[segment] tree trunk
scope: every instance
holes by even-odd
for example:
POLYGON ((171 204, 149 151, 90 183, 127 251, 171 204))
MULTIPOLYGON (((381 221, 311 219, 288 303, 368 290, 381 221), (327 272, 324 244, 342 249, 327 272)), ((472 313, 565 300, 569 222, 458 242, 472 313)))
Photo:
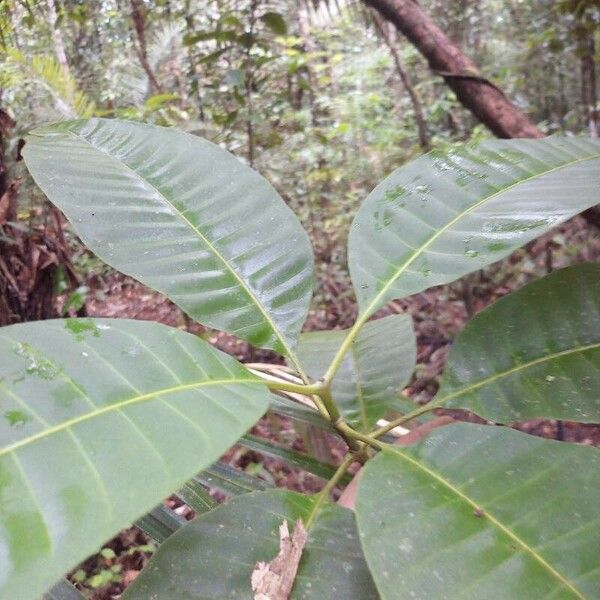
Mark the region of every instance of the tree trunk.
POLYGON ((141 65, 147 75, 152 93, 160 93, 162 89, 147 58, 147 51, 145 35, 145 25, 144 8, 142 0, 130 0, 131 10, 131 15, 137 39, 136 51, 141 65))
MULTIPOLYGON (((588 128, 590 136, 596 138, 600 136, 600 113, 597 107, 598 102, 596 88, 595 61, 594 57, 595 53, 594 39, 590 37, 589 44, 589 53, 581 57, 582 95, 582 99, 584 106, 588 128)), ((587 222, 594 225, 600 229, 600 205, 587 210, 582 213, 587 222)))
MULTIPOLYGON (((543 132, 512 104, 500 89, 479 75, 475 66, 441 30, 420 7, 416 0, 362 0, 376 10, 385 18, 395 25, 398 30, 408 38, 427 60, 431 69, 444 77, 447 84, 456 94, 460 102, 497 136, 501 138, 544 138, 543 132)), ((597 98, 593 54, 589 53, 591 60, 585 63, 586 76, 589 83, 586 87, 590 96, 586 102, 591 111, 588 123, 592 135, 598 131, 599 117, 596 107, 597 98)), ((589 223, 600 229, 600 206, 595 206, 583 212, 582 216, 589 223)))
POLYGON ((60 28, 57 25, 57 15, 56 6, 54 0, 47 0, 49 26, 51 30, 53 39, 55 53, 58 63, 65 74, 69 75, 69 67, 65 51, 64 44, 60 28))
POLYGON ((412 103, 416 121, 420 146, 424 152, 428 152, 431 148, 430 137, 426 122, 423 113, 421 101, 413 85, 409 75, 405 69, 401 61, 400 56, 389 28, 390 24, 383 19, 379 13, 373 10, 373 16, 375 25, 389 49, 399 76, 409 96, 412 103))
MULTIPOLYGON (((244 72, 244 79, 246 95, 246 124, 247 146, 247 159, 250 166, 253 167, 255 159, 255 136, 253 118, 254 120, 254 106, 253 102, 254 82, 254 66, 251 54, 251 44, 245 49, 244 72)), ((248 32, 251 40, 253 39, 256 22, 256 12, 258 8, 258 0, 252 0, 248 9, 248 15, 249 25, 248 32)))
MULTIPOLYGON (((310 28, 309 9, 307 0, 298 0, 298 6, 297 13, 299 33, 303 41, 303 51, 308 54, 314 54, 317 50, 316 44, 311 34, 310 28)), ((313 126, 317 126, 317 118, 315 106, 314 83, 314 78, 312 70, 310 66, 310 61, 309 60, 303 70, 305 72, 308 83, 309 104, 311 115, 311 122, 313 126)))
POLYGON ((499 138, 540 138, 544 135, 525 115, 514 106, 499 88, 480 75, 476 67, 430 18, 415 0, 362 0, 368 5, 375 9, 385 18, 394 24, 399 31, 409 39, 427 60, 431 69, 443 77, 448 85, 456 94, 460 102, 467 108, 499 138))
POLYGON ((586 123, 590 136, 596 138, 600 136, 600 113, 597 106, 598 101, 596 87, 595 63, 594 59, 595 51, 594 39, 591 36, 587 44, 588 52, 581 57, 581 73, 582 101, 584 108, 586 123))
MULTIPOLYGON (((186 49, 188 61, 188 79, 191 84, 190 96, 194 97, 198 109, 200 122, 205 122, 204 104, 202 96, 200 80, 196 64, 197 62, 193 45, 188 45, 186 49)), ((184 6, 185 31, 187 36, 191 36, 195 32, 194 19, 191 3, 191 0, 186 0, 184 6)))

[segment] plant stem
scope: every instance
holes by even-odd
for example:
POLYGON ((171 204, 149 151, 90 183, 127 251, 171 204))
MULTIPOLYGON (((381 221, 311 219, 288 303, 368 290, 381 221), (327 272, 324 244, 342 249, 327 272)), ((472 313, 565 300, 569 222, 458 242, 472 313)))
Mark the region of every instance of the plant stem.
POLYGON ((308 384, 304 385, 300 384, 296 384, 289 382, 269 380, 268 379, 262 380, 261 378, 260 382, 266 385, 271 391, 279 391, 297 393, 310 397, 318 411, 326 420, 331 422, 330 414, 322 401, 319 395, 322 385, 320 384, 308 384))
POLYGON ((355 452, 359 452, 362 450, 362 446, 357 442, 354 429, 346 423, 332 397, 331 393, 330 386, 326 385, 322 389, 319 395, 330 417, 332 424, 347 444, 351 451, 355 452))
POLYGON ((403 424, 437 407, 426 404, 396 419, 391 421, 386 425, 374 430, 369 434, 371 438, 376 439, 398 426, 403 424))
POLYGON ((346 442, 351 451, 357 452, 361 450, 361 446, 357 443, 354 435, 347 436, 347 432, 354 432, 353 428, 346 424, 335 402, 332 397, 330 386, 319 382, 315 384, 308 384, 304 385, 281 381, 265 380, 261 382, 268 386, 270 390, 298 393, 311 397, 320 413, 334 426, 346 442))
POLYGON ((374 448, 379 449, 383 448, 383 443, 374 438, 372 435, 364 434, 355 430, 346 423, 343 422, 338 424, 336 427, 340 433, 347 442, 349 438, 350 439, 356 441, 360 441, 374 448))
POLYGON ((318 393, 322 401, 330 416, 332 424, 335 426, 337 423, 343 420, 337 406, 332 398, 330 386, 322 386, 318 393))
POLYGON ((360 316, 352 327, 338 350, 326 372, 323 379, 326 386, 330 384, 333 379, 343 360, 345 355, 350 348, 356 336, 367 321, 369 317, 369 312, 365 311, 362 316, 360 316))
POLYGON ((320 393, 323 387, 320 383, 314 384, 296 384, 289 382, 268 380, 266 379, 260 381, 272 390, 279 391, 284 391, 298 393, 308 396, 320 393))
POLYGON ((343 476, 349 467, 356 459, 354 453, 348 453, 345 457, 330 480, 327 483, 319 493, 308 518, 305 524, 305 528, 309 529, 317 515, 319 509, 325 500, 327 500, 330 494, 343 476))

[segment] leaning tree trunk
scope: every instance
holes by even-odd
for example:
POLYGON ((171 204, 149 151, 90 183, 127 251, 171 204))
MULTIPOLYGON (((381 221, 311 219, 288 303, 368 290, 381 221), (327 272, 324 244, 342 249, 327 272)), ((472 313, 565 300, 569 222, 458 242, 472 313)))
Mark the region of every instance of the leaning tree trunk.
MULTIPOLYGON (((475 66, 426 14, 415 0, 363 0, 364 3, 375 9, 384 17, 394 24, 399 31, 406 36, 427 60, 431 69, 442 76, 448 85, 456 94, 460 102, 497 136, 501 138, 544 138, 543 132, 515 107, 499 88, 479 74, 475 66)), ((588 223, 600 228, 600 206, 595 206, 581 213, 588 223)), ((593 86, 587 86, 595 94, 595 80, 593 86)))
POLYGON ((395 26, 421 53, 427 60, 431 69, 443 77, 448 85, 456 94, 460 102, 497 136, 503 138, 540 138, 544 135, 521 111, 516 108, 499 88, 478 73, 477 68, 432 20, 415 0, 362 0, 368 5, 375 9, 395 26))
POLYGON ((595 46, 593 36, 587 42, 587 51, 581 58, 581 71, 582 101, 584 109, 586 123, 590 136, 595 138, 600 137, 600 112, 597 107, 598 101, 596 89, 595 58, 595 46))

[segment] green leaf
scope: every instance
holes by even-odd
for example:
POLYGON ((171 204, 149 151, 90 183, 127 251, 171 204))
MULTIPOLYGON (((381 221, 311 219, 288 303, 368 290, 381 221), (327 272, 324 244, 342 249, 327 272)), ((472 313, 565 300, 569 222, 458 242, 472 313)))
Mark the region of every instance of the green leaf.
POLYGON ((474 148, 466 146, 445 154, 435 151, 402 166, 375 188, 358 211, 349 235, 349 267, 362 314, 371 314, 390 300, 414 294, 433 286, 447 283, 505 257, 517 248, 600 201, 600 141, 580 138, 550 138, 536 140, 492 140, 474 148))
POLYGON ((183 46, 191 46, 201 41, 214 40, 218 42, 228 42, 235 41, 237 37, 237 32, 234 30, 217 30, 213 31, 200 31, 183 37, 183 46))
POLYGON ((458 337, 451 350, 439 393, 429 406, 468 409, 487 419, 503 423, 538 418, 562 419, 590 423, 600 423, 600 264, 583 264, 559 271, 532 283, 502 299, 475 317, 458 337))
MULTIPOLYGON (((295 468, 301 469, 316 476, 326 480, 330 479, 336 473, 336 468, 332 465, 324 463, 316 459, 309 455, 292 450, 280 445, 273 443, 248 434, 239 439, 238 443, 243 447, 254 450, 264 455, 275 459, 295 468)), ((345 475, 340 480, 342 484, 348 484, 351 478, 349 475, 345 475)))
POLYGON ((287 25, 285 20, 281 14, 276 12, 267 12, 260 17, 264 24, 276 34, 279 35, 285 35, 287 32, 287 25))
POLYGON ((205 486, 216 490, 228 496, 235 496, 249 493, 255 491, 260 491, 268 489, 273 486, 265 481, 241 471, 227 464, 218 462, 214 464, 203 472, 199 474, 196 480, 201 484, 205 486))
POLYGON ((212 463, 262 415, 268 406, 268 390, 236 361, 193 335, 158 324, 137 321, 102 319, 69 319, 6 326, 0 330, 0 387, 3 417, 0 421, 0 549, 0 598, 36 598, 70 568, 96 550, 109 537, 145 513, 199 471, 212 463))
POLYGON ((79 311, 85 304, 89 290, 88 286, 80 286, 75 290, 69 294, 61 310, 61 314, 64 316, 69 314, 69 310, 79 311))
POLYGON ((41 600, 85 600, 85 598, 70 582, 64 579, 55 584, 46 594, 44 594, 41 600))
POLYGON ((245 83, 245 74, 244 70, 240 69, 231 69, 225 73, 224 80, 225 84, 231 87, 236 87, 243 88, 245 83))
POLYGON ((286 416, 296 421, 309 424, 332 433, 336 431, 329 422, 324 419, 323 416, 314 409, 299 402, 282 396, 271 394, 269 410, 273 413, 286 416))
POLYGON ((193 478, 186 482, 186 484, 178 491, 177 495, 193 510, 198 514, 202 514, 202 513, 212 509, 218 504, 210 495, 207 489, 195 478, 193 478))
MULTIPOLYGON (((392 315, 369 322, 362 328, 351 348, 346 354, 332 383, 332 395, 345 418, 363 431, 368 431, 392 406, 412 374, 416 359, 416 347, 411 317, 407 315, 392 315)), ((324 331, 301 334, 298 355, 308 374, 317 379, 322 376, 347 335, 347 331, 324 331)))
POLYGON ((146 109, 151 111, 156 110, 171 102, 179 100, 180 96, 174 93, 164 93, 160 94, 157 94, 150 97, 145 101, 144 106, 146 109))
POLYGON ((479 598, 504 600, 508 598, 593 598, 600 589, 598 507, 598 491, 600 487, 600 454, 597 449, 541 439, 507 428, 462 423, 436 429, 419 445, 403 448, 390 446, 366 465, 359 487, 356 508, 357 522, 366 559, 383 600, 403 598, 479 598))
POLYGON ((308 237, 293 214, 267 180, 225 151, 203 139, 175 130, 117 120, 92 119, 68 122, 37 129, 29 137, 23 154, 31 174, 48 197, 65 213, 86 245, 108 264, 168 296, 190 316, 210 326, 230 332, 258 346, 271 348, 291 357, 312 295, 312 252, 308 237))
POLYGON ((179 515, 172 510, 162 505, 161 504, 135 522, 136 526, 153 539, 159 543, 163 542, 171 535, 187 522, 185 518, 179 515))
POLYGON ((146 600, 151 597, 157 600, 182 600, 234 598, 238 600, 253 599, 250 581, 255 564, 259 561, 270 562, 279 552, 279 527, 286 519, 291 531, 296 521, 302 519, 308 529, 308 541, 303 553, 291 598, 316 599, 320 600, 332 598, 370 600, 378 597, 367 569, 358 540, 353 512, 331 503, 317 503, 316 496, 307 496, 283 490, 271 490, 238 497, 190 522, 166 541, 155 554, 148 565, 123 595, 123 600, 146 600))
POLYGON ((248 50, 252 48, 257 41, 257 37, 250 32, 245 32, 240 35, 236 38, 236 43, 248 50))
POLYGON ((229 50, 232 48, 230 47, 225 47, 208 54, 204 56, 198 60, 198 64, 206 64, 214 62, 229 50))

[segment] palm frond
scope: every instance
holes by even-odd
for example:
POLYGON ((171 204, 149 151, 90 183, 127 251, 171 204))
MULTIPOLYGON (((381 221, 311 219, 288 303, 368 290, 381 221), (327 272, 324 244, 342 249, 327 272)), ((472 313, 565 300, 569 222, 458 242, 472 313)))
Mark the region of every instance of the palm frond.
POLYGON ((19 51, 10 47, 6 52, 2 72, 0 76, 0 85, 5 87, 24 86, 34 86, 43 102, 49 99, 53 108, 64 118, 89 117, 95 113, 96 108, 94 102, 79 88, 74 78, 62 68, 55 58, 49 55, 40 54, 27 58, 19 51))

